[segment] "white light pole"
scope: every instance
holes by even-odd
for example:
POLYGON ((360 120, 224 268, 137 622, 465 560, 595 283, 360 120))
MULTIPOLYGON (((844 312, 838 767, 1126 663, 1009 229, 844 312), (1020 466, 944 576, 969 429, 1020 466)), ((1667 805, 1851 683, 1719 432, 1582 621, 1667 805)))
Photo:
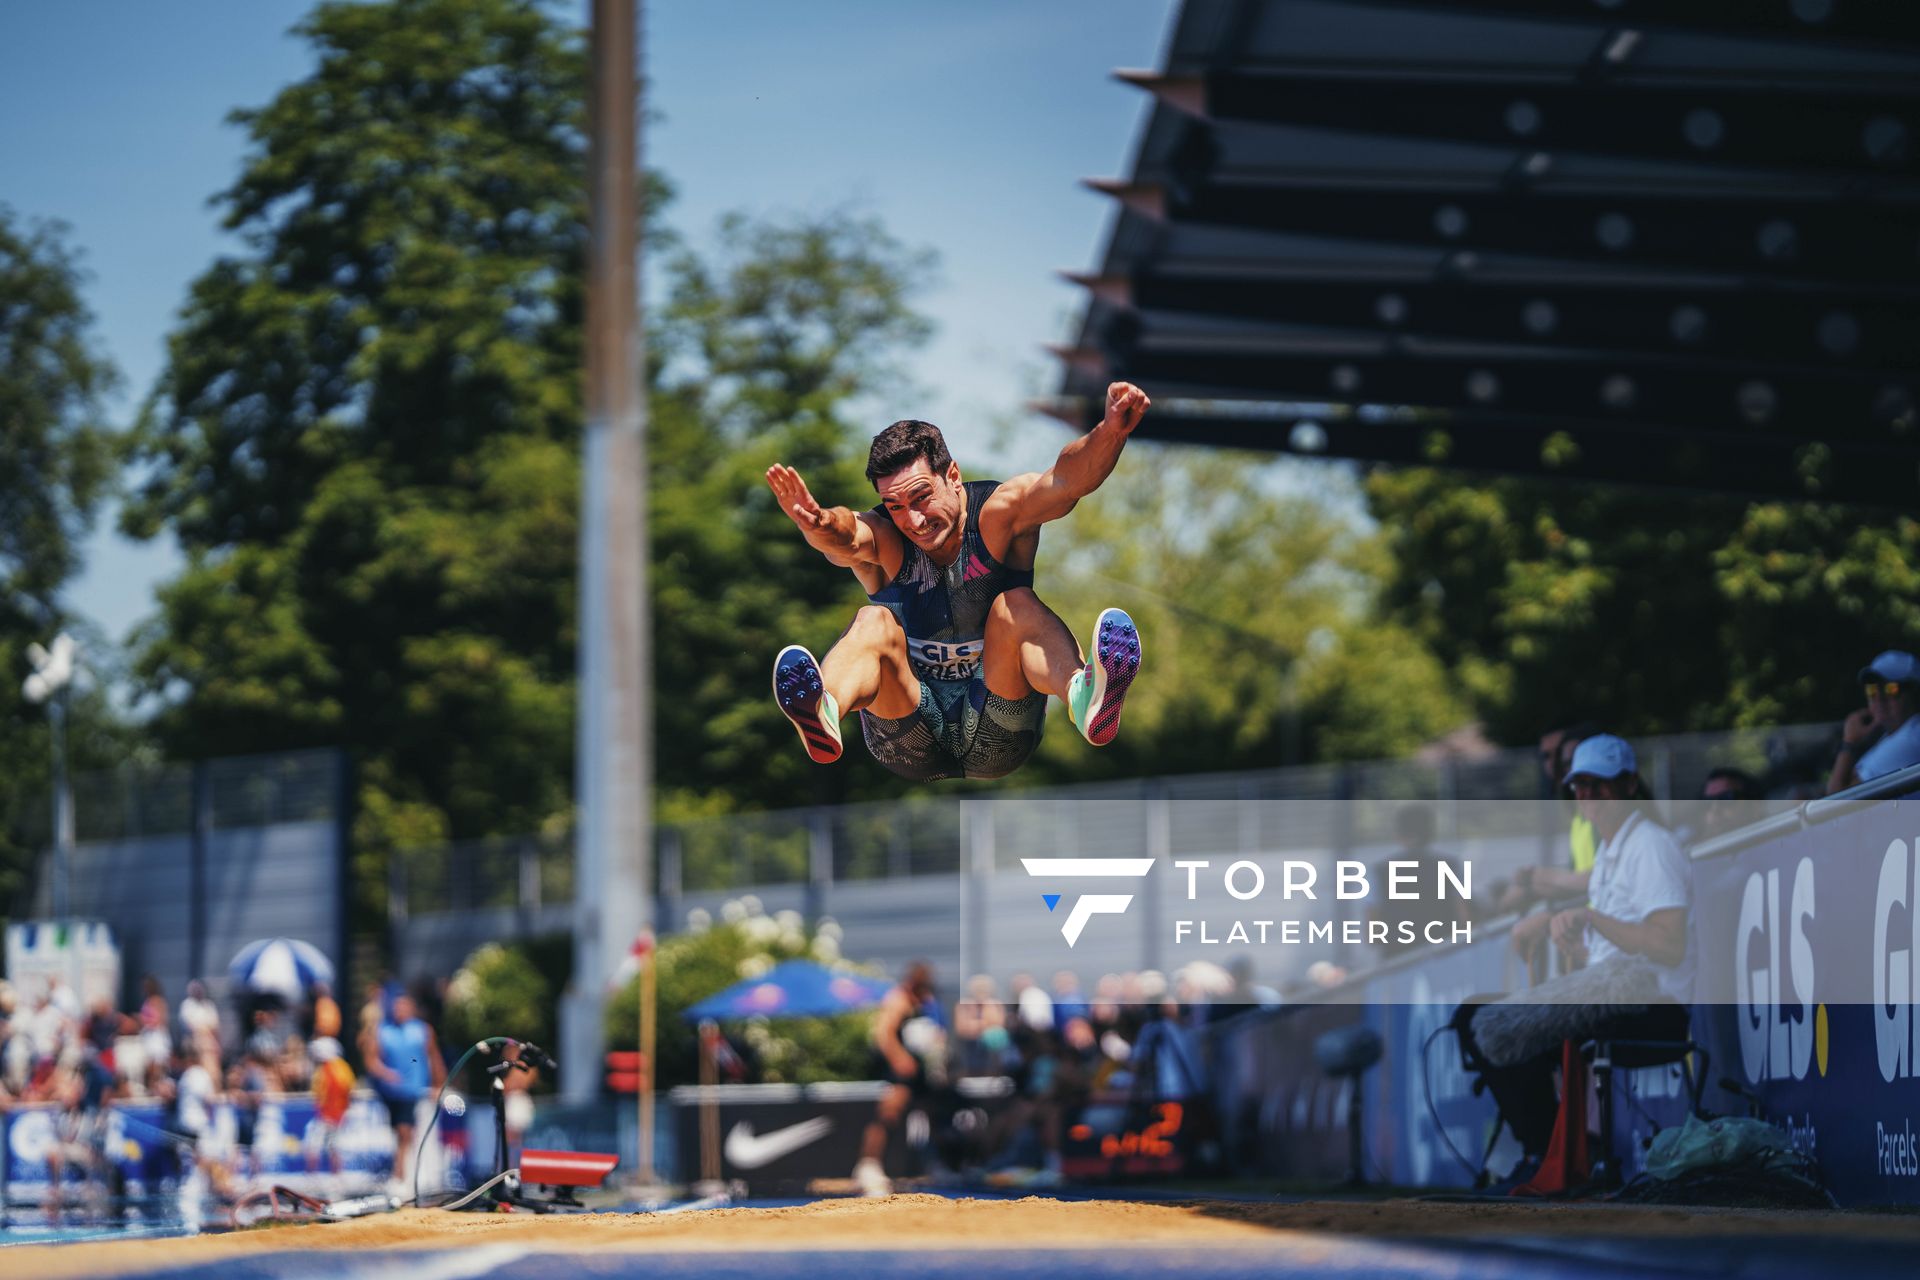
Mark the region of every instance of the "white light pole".
POLYGON ((592 0, 589 189, 590 228, 586 310, 586 380, 580 556, 576 779, 577 823, 573 986, 562 1015, 561 1093, 570 1100, 588 1100, 599 1093, 604 1046, 601 1021, 610 976, 651 917, 646 900, 650 879, 650 647, 647 605, 646 403, 643 388, 644 346, 639 279, 638 0, 592 0))
POLYGON ((77 665, 77 645, 66 632, 58 633, 49 650, 34 642, 26 650, 35 670, 23 683, 23 694, 32 704, 46 703, 52 732, 54 817, 53 915, 63 921, 70 915, 70 874, 74 829, 72 798, 67 779, 65 740, 65 725, 68 708, 68 693, 77 665))

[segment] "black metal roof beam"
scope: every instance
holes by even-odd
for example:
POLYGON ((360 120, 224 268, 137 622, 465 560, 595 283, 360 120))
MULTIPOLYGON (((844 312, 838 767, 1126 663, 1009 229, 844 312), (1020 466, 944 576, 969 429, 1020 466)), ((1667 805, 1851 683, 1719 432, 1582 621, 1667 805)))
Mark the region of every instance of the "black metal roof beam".
MULTIPOLYGON (((1203 224, 1175 225, 1164 221, 1164 208, 1154 216, 1143 216, 1123 201, 1102 259, 1102 274, 1109 276, 1149 270, 1215 275, 1236 273, 1267 280, 1377 281, 1385 284, 1421 281, 1466 280, 1545 287, 1592 285, 1625 288, 1731 289, 1760 287, 1769 292, 1817 295, 1836 288, 1825 281, 1751 280, 1741 273, 1693 270, 1677 265, 1577 261, 1544 255, 1468 252, 1437 246, 1399 245, 1330 236, 1290 235, 1252 229, 1221 229, 1203 224)), ((1851 281, 1841 290, 1850 296, 1895 298, 1920 297, 1920 290, 1851 281)))
POLYGON ((1920 344, 1913 339, 1913 307, 1865 295, 1737 291, 1728 288, 1510 282, 1469 277, 1442 281, 1413 277, 1393 281, 1369 272, 1356 278, 1301 279, 1287 272, 1265 277, 1252 263, 1216 272, 1143 267, 1130 274, 1103 276, 1064 274, 1110 307, 1150 312, 1465 341, 1579 348, 1600 352, 1703 358, 1757 365, 1779 363, 1868 372, 1920 370, 1920 344))
POLYGON ((1684 424, 1681 429, 1725 433, 1741 437, 1842 441, 1920 456, 1914 390, 1901 382, 1856 379, 1803 371, 1743 379, 1682 364, 1665 366, 1577 358, 1563 352, 1530 357, 1509 351, 1477 357, 1434 352, 1379 355, 1295 352, 1253 339, 1242 342, 1211 336, 1184 344, 1151 340, 1130 342, 1123 335, 1110 346, 1055 351, 1082 370, 1102 362, 1114 377, 1126 378, 1150 390, 1166 384, 1215 398, 1393 405, 1575 419, 1684 424))
POLYGON ((1920 9, 1904 0, 1882 0, 1878 3, 1841 0, 1365 0, 1376 7, 1439 10, 1459 14, 1486 13, 1517 18, 1594 25, 1624 26, 1747 37, 1782 37, 1794 40, 1920 45, 1920 9))
MULTIPOLYGON (((1404 416, 1378 420, 1316 412, 1302 406, 1276 405, 1263 414, 1227 415, 1183 409, 1178 402, 1161 401, 1137 429, 1140 438, 1376 464, 1441 467, 1480 474, 1620 484, 1658 490, 1784 500, 1810 500, 1909 510, 1920 495, 1913 467, 1891 468, 1880 458, 1814 445, 1729 445, 1709 439, 1640 430, 1486 418, 1469 415, 1427 418, 1404 416)), ((1036 407, 1084 431, 1099 417, 1094 398, 1069 397, 1036 407)))
POLYGON ((1850 97, 1777 85, 1754 87, 1642 85, 1615 79, 1591 84, 1530 72, 1517 84, 1488 83, 1486 75, 1449 76, 1430 71, 1411 74, 1233 68, 1190 77, 1121 70, 1116 77, 1150 91, 1163 104, 1202 120, 1281 124, 1552 151, 1575 151, 1694 163, 1911 173, 1916 163, 1914 135, 1920 128, 1920 75, 1891 92, 1884 86, 1860 85, 1850 97))
POLYGON ((1764 200, 1717 197, 1709 191, 1682 195, 1604 194, 1520 185, 1498 190, 1485 183, 1449 185, 1403 175, 1382 175, 1377 187, 1348 177, 1340 182, 1230 176, 1214 173, 1180 183, 1090 181, 1089 186, 1115 197, 1138 215, 1167 221, 1376 241, 1468 253, 1478 250, 1734 272, 1755 276, 1920 286, 1920 208, 1909 202, 1812 200, 1786 191, 1764 200))

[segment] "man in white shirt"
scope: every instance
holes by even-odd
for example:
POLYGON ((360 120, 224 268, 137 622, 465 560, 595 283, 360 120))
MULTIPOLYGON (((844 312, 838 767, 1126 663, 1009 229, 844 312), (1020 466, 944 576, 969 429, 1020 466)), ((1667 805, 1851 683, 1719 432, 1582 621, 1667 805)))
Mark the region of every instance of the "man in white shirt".
POLYGON ((1583 772, 1579 752, 1567 783, 1580 810, 1594 826, 1599 842, 1589 886, 1589 905, 1565 910, 1555 915, 1551 931, 1556 946, 1575 966, 1594 965, 1625 955, 1642 955, 1656 962, 1661 992, 1678 1003, 1691 999, 1692 968, 1687 926, 1691 879, 1690 863, 1676 838, 1649 815, 1631 747, 1620 738, 1604 735, 1581 745, 1589 759, 1583 772))
POLYGON ((1454 1018, 1468 1063, 1481 1074, 1528 1158, 1523 1169, 1546 1151, 1559 1105, 1554 1083, 1562 1041, 1602 1038, 1685 1040, 1694 965, 1688 918, 1691 896, 1690 863, 1675 837, 1657 822, 1631 746, 1614 735, 1598 735, 1579 744, 1566 780, 1582 815, 1592 823, 1599 841, 1589 886, 1590 904, 1558 912, 1552 919, 1551 939, 1575 971, 1493 1004, 1465 1005, 1454 1018))
POLYGON ((208 997, 203 983, 195 979, 189 982, 186 997, 179 1006, 178 1016, 189 1050, 196 1056, 210 1046, 216 1050, 219 1046, 220 1016, 216 1004, 208 997))

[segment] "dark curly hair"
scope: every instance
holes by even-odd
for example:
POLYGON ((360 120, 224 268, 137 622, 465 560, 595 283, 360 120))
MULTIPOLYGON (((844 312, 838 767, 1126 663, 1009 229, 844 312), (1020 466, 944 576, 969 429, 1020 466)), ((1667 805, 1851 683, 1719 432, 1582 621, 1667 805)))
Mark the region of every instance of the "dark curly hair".
POLYGON ((878 478, 892 474, 910 466, 916 458, 924 458, 935 475, 944 475, 953 460, 939 428, 930 423, 918 420, 900 420, 890 425, 873 439, 865 475, 877 487, 878 478))

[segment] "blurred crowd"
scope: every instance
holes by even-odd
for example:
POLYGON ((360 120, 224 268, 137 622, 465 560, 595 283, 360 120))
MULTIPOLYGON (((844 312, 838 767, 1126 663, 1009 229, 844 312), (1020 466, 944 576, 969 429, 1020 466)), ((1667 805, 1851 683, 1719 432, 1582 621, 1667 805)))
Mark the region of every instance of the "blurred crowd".
POLYGON ((1061 1179, 1064 1146, 1069 1135, 1088 1138, 1090 1111, 1103 1106, 1113 1113, 1094 1126, 1104 1133, 1152 1124, 1161 1105, 1202 1097, 1210 1087, 1197 1035, 1208 1022, 1255 1005, 1279 1003, 1280 993, 1251 982, 1244 964, 1233 971, 1198 961, 1169 976, 1153 970, 1104 974, 1087 990, 1076 973, 1061 969, 1044 987, 1032 974, 1014 974, 1003 993, 993 977, 978 973, 967 980, 949 1016, 932 997, 899 1029, 900 1044, 920 1062, 938 1159, 950 1169, 1011 1176, 1028 1185, 1048 1185, 1061 1179), (959 1083, 970 1077, 1003 1077, 1010 1089, 1007 1105, 994 1111, 991 1121, 968 1129, 969 1100, 959 1083))
POLYGON ((157 978, 148 975, 137 1007, 126 1011, 102 995, 84 1004, 72 987, 55 977, 26 997, 0 980, 0 1112, 24 1104, 51 1106, 58 1118, 52 1165, 105 1170, 103 1107, 114 1102, 158 1104, 165 1118, 155 1137, 172 1143, 185 1166, 202 1171, 217 1189, 254 1170, 255 1125, 262 1101, 273 1094, 312 1094, 318 1119, 300 1137, 309 1170, 342 1171, 337 1138, 357 1086, 368 1085, 380 1099, 396 1140, 395 1178, 406 1177, 416 1110, 445 1079, 433 1019, 441 1013, 440 990, 424 982, 412 994, 387 981, 368 986, 351 1039, 339 1003, 326 983, 315 984, 298 1001, 273 993, 241 992, 224 1012, 201 981, 190 982, 175 1006, 157 978), (215 1124, 222 1103, 233 1109, 232 1132, 215 1124))

